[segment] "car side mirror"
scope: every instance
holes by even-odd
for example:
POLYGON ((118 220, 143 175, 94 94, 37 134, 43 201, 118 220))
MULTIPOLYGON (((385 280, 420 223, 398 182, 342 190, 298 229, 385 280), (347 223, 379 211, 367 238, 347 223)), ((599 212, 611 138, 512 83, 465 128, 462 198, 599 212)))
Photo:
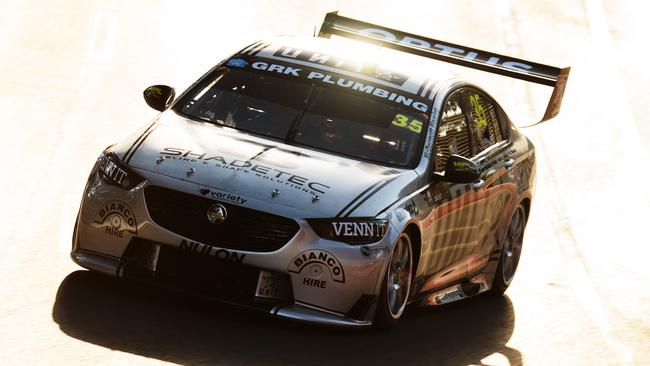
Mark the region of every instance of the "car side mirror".
POLYGON ((172 87, 164 85, 156 85, 146 88, 143 93, 143 96, 147 104, 152 108, 159 111, 163 111, 168 108, 171 103, 174 99, 175 95, 175 91, 172 87))
POLYGON ((471 183, 480 179, 481 173, 480 167, 472 161, 464 157, 455 154, 449 156, 446 162, 444 175, 441 178, 441 180, 453 183, 471 183))

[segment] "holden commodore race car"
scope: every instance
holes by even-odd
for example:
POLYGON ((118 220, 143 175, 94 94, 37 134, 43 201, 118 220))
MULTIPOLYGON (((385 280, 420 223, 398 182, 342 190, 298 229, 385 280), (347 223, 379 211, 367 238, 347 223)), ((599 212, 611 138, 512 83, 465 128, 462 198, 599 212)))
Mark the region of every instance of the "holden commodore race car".
POLYGON ((535 184, 535 155, 532 143, 515 127, 501 107, 482 89, 440 68, 436 59, 554 87, 544 120, 554 117, 559 110, 570 68, 562 69, 431 39, 340 16, 329 12, 317 37, 282 37, 256 42, 216 65, 177 98, 173 88, 159 84, 145 89, 145 102, 162 113, 130 138, 107 148, 99 157, 88 179, 73 235, 72 260, 86 268, 113 276, 175 288, 258 310, 274 316, 336 326, 392 325, 401 318, 407 304, 439 305, 485 293, 502 294, 510 284, 517 268, 535 184))

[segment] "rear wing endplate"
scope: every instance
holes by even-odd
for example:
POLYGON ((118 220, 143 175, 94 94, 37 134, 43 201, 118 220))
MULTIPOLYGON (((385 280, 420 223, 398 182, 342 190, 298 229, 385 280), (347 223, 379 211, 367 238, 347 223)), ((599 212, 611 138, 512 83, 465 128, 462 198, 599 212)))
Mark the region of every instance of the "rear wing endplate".
POLYGON ((338 15, 338 12, 330 12, 326 16, 319 32, 318 36, 325 38, 335 35, 371 43, 384 47, 471 68, 553 87, 553 91, 541 122, 551 119, 559 113, 569 73, 571 67, 559 68, 451 43, 424 37, 338 15))

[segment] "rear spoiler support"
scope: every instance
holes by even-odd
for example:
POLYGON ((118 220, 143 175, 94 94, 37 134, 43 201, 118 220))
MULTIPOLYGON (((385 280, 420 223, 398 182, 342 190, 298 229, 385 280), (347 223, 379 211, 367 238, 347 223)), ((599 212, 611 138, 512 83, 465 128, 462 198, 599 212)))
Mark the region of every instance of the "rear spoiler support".
POLYGON ((333 35, 354 39, 413 54, 471 68, 553 87, 553 91, 541 122, 551 119, 559 113, 567 81, 570 71, 570 67, 560 68, 464 46, 407 33, 397 30, 341 16, 335 11, 327 14, 318 34, 319 37, 328 38, 333 35))

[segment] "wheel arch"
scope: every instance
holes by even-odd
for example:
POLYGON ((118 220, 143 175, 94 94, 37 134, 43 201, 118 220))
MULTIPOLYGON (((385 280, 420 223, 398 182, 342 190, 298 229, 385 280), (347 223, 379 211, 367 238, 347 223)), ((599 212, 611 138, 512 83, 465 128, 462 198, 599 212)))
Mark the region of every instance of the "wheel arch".
POLYGON ((403 232, 407 233, 411 240, 413 256, 413 260, 412 273, 413 279, 415 279, 421 255, 421 235, 420 228, 414 223, 409 223, 405 228, 403 232))
POLYGON ((520 202, 520 204, 524 207, 525 215, 525 223, 527 223, 528 217, 529 219, 531 205, 531 201, 530 197, 524 197, 520 202))
POLYGON ((525 217, 524 225, 526 225, 529 218, 530 211, 531 207, 531 196, 528 194, 524 195, 520 195, 514 198, 511 205, 508 210, 504 211, 502 218, 502 226, 497 235, 497 245, 499 252, 503 246, 503 242, 507 233, 507 229, 510 224, 510 220, 515 209, 520 205, 522 205, 524 209, 525 217))

